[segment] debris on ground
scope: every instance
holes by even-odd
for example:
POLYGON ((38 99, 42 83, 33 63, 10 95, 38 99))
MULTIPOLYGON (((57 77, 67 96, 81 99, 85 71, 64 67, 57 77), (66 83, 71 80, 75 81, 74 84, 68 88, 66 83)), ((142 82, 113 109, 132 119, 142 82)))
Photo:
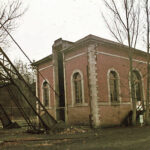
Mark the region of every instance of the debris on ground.
POLYGON ((85 126, 86 127, 82 126, 71 126, 64 124, 66 123, 62 121, 58 121, 56 125, 52 128, 50 133, 53 132, 51 133, 62 134, 60 135, 66 134, 70 134, 81 133, 85 133, 89 131, 90 130, 89 126, 88 128, 85 126))
POLYGON ((62 134, 60 135, 65 134, 70 134, 81 133, 85 133, 89 131, 88 129, 84 129, 79 127, 75 127, 71 126, 72 127, 69 127, 65 129, 61 132, 58 134, 62 134))

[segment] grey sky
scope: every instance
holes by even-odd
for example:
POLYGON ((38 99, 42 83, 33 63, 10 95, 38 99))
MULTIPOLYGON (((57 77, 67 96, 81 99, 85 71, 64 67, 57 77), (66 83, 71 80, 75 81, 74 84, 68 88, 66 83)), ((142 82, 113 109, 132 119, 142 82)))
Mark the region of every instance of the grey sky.
MULTIPOLYGON (((36 61, 50 54, 51 54, 51 47, 54 41, 55 40, 61 37, 66 40, 75 41, 89 34, 93 34, 102 37, 111 39, 111 34, 107 31, 103 20, 101 16, 101 10, 103 7, 102 0, 24 0, 24 7, 28 6, 28 10, 24 16, 19 20, 19 27, 12 34, 31 59, 35 59, 36 61)), ((17 58, 23 59, 22 54, 17 53, 19 50, 12 44, 10 49, 13 53, 9 53, 10 58, 17 58)))

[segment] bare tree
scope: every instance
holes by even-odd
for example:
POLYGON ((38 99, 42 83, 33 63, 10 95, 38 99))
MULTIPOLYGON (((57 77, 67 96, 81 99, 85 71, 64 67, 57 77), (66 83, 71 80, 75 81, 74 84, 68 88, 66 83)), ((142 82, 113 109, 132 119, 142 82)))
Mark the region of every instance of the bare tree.
POLYGON ((35 72, 33 68, 30 64, 27 63, 22 61, 23 60, 18 59, 20 60, 15 60, 13 64, 14 64, 16 68, 25 80, 28 84, 33 84, 35 81, 35 72))
POLYGON ((11 0, 13 1, 1 2, 0 5, 0 44, 3 45, 8 44, 8 39, 6 39, 7 35, 8 35, 6 31, 5 33, 5 29, 9 32, 13 31, 17 26, 16 22, 18 18, 19 18, 25 13, 26 9, 23 9, 22 6, 22 2, 18 0, 11 0))
POLYGON ((136 101, 134 88, 133 73, 133 63, 132 65, 133 54, 135 47, 136 47, 139 33, 140 11, 140 4, 139 0, 103 0, 105 4, 107 12, 109 12, 109 16, 103 13, 102 14, 102 15, 107 26, 109 30, 117 41, 122 44, 127 44, 128 46, 128 54, 130 67, 130 76, 131 90, 132 106, 133 110, 132 119, 132 124, 135 125, 136 123, 136 101))
POLYGON ((149 38, 150 34, 149 31, 150 33, 150 21, 149 14, 150 16, 149 5, 149 0, 146 0, 144 1, 145 5, 144 3, 145 7, 146 19, 146 31, 147 29, 146 34, 147 32, 146 37, 147 41, 146 39, 147 51, 147 85, 146 100, 146 124, 149 124, 150 123, 149 120, 149 100, 150 92, 149 94, 150 86, 150 64, 149 66, 150 61, 149 50, 150 45, 149 41, 150 42, 149 38))

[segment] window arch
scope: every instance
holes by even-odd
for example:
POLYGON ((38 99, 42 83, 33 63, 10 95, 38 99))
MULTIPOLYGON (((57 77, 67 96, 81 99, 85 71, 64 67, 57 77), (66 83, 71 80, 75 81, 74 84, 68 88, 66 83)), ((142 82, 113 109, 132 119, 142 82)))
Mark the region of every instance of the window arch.
POLYGON ((50 96, 49 85, 47 81, 44 81, 43 84, 43 105, 46 107, 50 106, 49 105, 50 96))
POLYGON ((133 85, 134 89, 134 97, 136 100, 137 101, 141 101, 142 99, 142 84, 141 77, 138 71, 134 70, 133 73, 133 83, 134 87, 133 85))
POLYGON ((119 100, 119 89, 118 76, 116 72, 117 71, 111 70, 109 74, 109 86, 110 90, 109 88, 110 100, 112 102, 118 102, 119 100))
POLYGON ((74 102, 75 104, 79 104, 83 103, 83 90, 81 89, 83 89, 82 85, 83 87, 82 82, 82 77, 80 73, 79 72, 75 72, 72 77, 73 90, 73 94, 74 102))

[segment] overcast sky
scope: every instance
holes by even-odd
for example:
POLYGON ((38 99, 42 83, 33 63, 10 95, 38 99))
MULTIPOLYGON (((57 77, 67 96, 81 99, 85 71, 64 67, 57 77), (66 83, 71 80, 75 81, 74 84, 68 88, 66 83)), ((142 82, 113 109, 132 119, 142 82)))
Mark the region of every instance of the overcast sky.
MULTIPOLYGON (((17 41, 31 59, 38 60, 52 53, 52 45, 55 40, 61 37, 65 40, 73 41, 73 42, 78 40, 89 34, 93 34, 104 38, 111 39, 111 36, 107 29, 101 16, 101 10, 103 6, 102 0, 24 0, 24 6, 29 8, 25 14, 19 21, 19 27, 12 34, 17 41)), ((10 49, 14 53, 8 53, 11 58, 17 58, 23 59, 22 54, 18 54, 18 49, 12 43, 10 49)))

